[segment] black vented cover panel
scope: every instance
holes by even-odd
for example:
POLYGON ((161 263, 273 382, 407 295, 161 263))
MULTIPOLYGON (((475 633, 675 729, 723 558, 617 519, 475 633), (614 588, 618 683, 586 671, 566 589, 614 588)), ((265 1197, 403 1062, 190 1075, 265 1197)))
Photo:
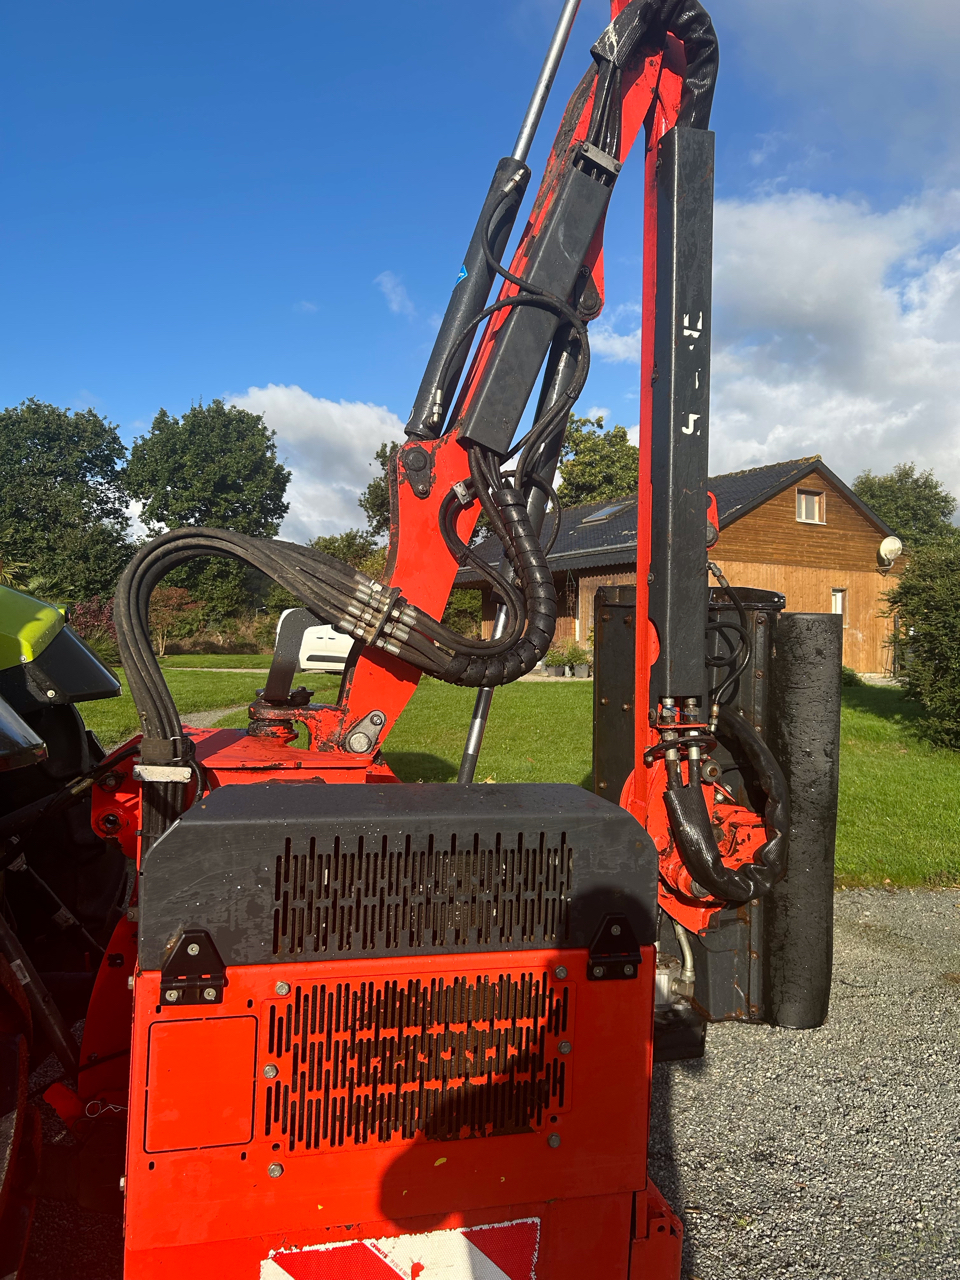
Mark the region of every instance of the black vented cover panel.
POLYGON ((544 832, 496 833, 489 848, 475 831, 467 847, 459 847, 456 832, 442 842, 431 833, 426 848, 416 848, 409 833, 400 848, 391 847, 387 834, 372 850, 363 836, 351 843, 335 835, 332 849, 319 849, 315 836, 300 850, 288 836, 283 853, 277 855, 273 921, 273 954, 282 957, 310 951, 312 958, 351 953, 378 954, 443 947, 466 950, 566 943, 569 933, 569 901, 572 888, 573 854, 562 832, 558 846, 548 846, 544 832))
POLYGON ((159 969, 181 929, 207 929, 226 965, 404 955, 588 947, 607 913, 627 915, 642 945, 655 936, 657 858, 652 841, 635 819, 618 807, 573 785, 397 786, 265 783, 218 788, 192 809, 150 850, 143 863, 140 897, 140 962, 143 969, 159 969))

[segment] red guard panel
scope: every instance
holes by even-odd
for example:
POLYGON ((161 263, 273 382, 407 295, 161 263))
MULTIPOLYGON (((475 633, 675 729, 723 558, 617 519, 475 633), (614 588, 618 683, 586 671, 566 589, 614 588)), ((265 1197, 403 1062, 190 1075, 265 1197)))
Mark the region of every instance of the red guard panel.
POLYGON ((393 1274, 455 1280, 434 1258, 484 1255, 488 1272, 463 1272, 462 1280, 497 1280, 529 1262, 535 1280, 585 1280, 586 1275, 628 1280, 630 1228, 635 1193, 644 1196, 652 1037, 653 947, 646 947, 636 980, 590 981, 587 951, 528 951, 228 967, 223 1004, 209 1010, 163 1005, 157 972, 137 975, 128 1159, 125 1280, 307 1276, 344 1274, 359 1280, 386 1258, 392 1267, 413 1236, 423 1238, 423 1256, 393 1274), (498 1237, 502 1224, 538 1220, 536 1257, 530 1258, 533 1226, 498 1237), (602 1270, 583 1270, 591 1257, 602 1270))
POLYGON ((252 1135, 252 1113, 256 1051, 257 1019, 248 1016, 184 1020, 173 1023, 158 1022, 151 1024, 148 1053, 144 1150, 151 1153, 175 1150, 188 1141, 195 1149, 248 1142, 252 1135), (211 1061, 217 1064, 215 1073, 208 1071, 211 1061))

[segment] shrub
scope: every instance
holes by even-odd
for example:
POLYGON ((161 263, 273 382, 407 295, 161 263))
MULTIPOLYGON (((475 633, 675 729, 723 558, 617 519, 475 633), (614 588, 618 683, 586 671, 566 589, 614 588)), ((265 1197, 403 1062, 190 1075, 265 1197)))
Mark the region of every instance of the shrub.
POLYGON ((592 655, 584 649, 575 641, 571 641, 566 647, 564 660, 566 664, 573 666, 588 663, 592 660, 592 655))
POLYGON ((565 651, 558 648, 551 648, 547 652, 542 661, 544 667, 551 667, 564 666, 567 660, 565 651))
POLYGON ((169 642, 173 639, 183 639, 195 634, 200 624, 202 606, 194 599, 186 588, 171 586, 162 586, 154 589, 150 598, 149 613, 150 628, 157 653, 161 657, 165 656, 169 642))
POLYGON ((843 665, 842 669, 841 682, 843 686, 852 687, 859 687, 864 685, 864 681, 856 671, 849 667, 843 665))
POLYGON ((113 617, 113 599, 96 596, 90 600, 73 605, 68 611, 68 620, 71 627, 107 666, 118 666, 120 661, 116 629, 113 617))
POLYGON ((442 618, 443 623, 461 634, 473 638, 479 638, 481 634, 482 616, 482 598, 479 590, 466 588, 454 588, 451 593, 442 618))
POLYGON ((901 678, 909 694, 923 705, 926 714, 917 722, 918 731, 935 745, 960 749, 960 542, 950 541, 917 549, 900 579, 886 596, 891 608, 899 615, 899 630, 904 637, 905 663, 901 678))

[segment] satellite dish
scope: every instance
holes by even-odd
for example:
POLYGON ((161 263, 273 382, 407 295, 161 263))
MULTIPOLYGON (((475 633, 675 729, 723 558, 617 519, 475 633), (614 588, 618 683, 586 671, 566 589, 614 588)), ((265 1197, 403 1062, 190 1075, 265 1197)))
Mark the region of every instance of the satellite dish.
POLYGON ((877 554, 878 563, 881 567, 890 568, 903 551, 901 540, 895 536, 888 536, 881 541, 877 554))

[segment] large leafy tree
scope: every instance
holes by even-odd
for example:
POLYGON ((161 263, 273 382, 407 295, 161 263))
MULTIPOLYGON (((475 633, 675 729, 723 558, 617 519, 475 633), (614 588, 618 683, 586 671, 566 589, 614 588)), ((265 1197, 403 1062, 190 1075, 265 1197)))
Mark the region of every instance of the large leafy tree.
POLYGON ((935 476, 932 470, 918 472, 913 462, 896 465, 891 473, 876 476, 868 469, 855 478, 852 487, 857 496, 894 530, 906 547, 912 551, 935 543, 960 538, 960 530, 950 521, 957 508, 957 501, 935 476))
POLYGON ((111 593, 132 548, 128 540, 127 498, 123 470, 126 452, 115 427, 91 409, 73 412, 31 399, 0 412, 0 529, 2 533, 2 556, 8 567, 16 565, 17 581, 28 582, 36 589, 60 600, 80 600, 111 593))
POLYGON ((253 536, 274 537, 289 507, 283 498, 291 475, 278 461, 274 437, 261 416, 214 399, 209 405, 194 406, 179 419, 160 409, 147 436, 137 439, 131 450, 126 476, 131 495, 143 503, 140 519, 153 530, 191 525, 221 527, 253 536))
POLYGON ((570 414, 560 465, 561 482, 556 491, 562 507, 570 507, 593 502, 623 498, 636 493, 638 485, 639 449, 629 441, 627 430, 618 425, 606 430, 602 418, 577 418, 570 414))
MULTIPOLYGON (((133 443, 126 476, 131 495, 142 503, 140 518, 153 532, 189 525, 224 528, 256 537, 275 537, 288 507, 284 496, 291 474, 277 459, 274 435, 261 416, 216 400, 193 407, 179 419, 160 409, 148 434, 133 443)), ((183 587, 204 604, 205 618, 211 622, 238 613, 261 589, 260 580, 234 561, 213 560, 188 565, 170 575, 168 584, 183 587)))

